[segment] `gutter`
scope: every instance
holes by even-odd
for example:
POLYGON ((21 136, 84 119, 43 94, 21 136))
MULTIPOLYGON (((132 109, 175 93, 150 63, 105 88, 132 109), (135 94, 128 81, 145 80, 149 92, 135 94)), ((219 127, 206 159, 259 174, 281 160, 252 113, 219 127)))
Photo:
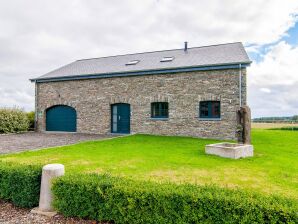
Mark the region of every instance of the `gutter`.
POLYGON ((150 75, 167 74, 184 72, 203 71, 214 70, 235 69, 239 68, 239 66, 246 67, 250 65, 251 61, 249 61, 242 64, 240 63, 230 64, 226 64, 211 66, 202 66, 186 67, 174 68, 155 70, 131 71, 133 72, 120 72, 101 74, 88 74, 80 75, 64 76, 58 77, 40 78, 30 79, 31 82, 41 83, 46 82, 50 82, 65 81, 74 80, 95 79, 103 78, 120 77, 138 76, 145 75, 150 75))

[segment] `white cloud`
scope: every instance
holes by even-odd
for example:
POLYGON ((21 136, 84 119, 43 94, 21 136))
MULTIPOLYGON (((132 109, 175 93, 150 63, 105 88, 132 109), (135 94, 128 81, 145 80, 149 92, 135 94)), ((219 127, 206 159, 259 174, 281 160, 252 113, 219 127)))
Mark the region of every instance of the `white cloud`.
MULTIPOLYGON (((268 1, 264 0, 239 1, 229 0, 176 1, 166 0, 129 0, 125 1, 113 0, 108 1, 100 0, 75 0, 71 1, 63 0, 42 1, 24 0, 12 0, 8 1, 0 0, 0 85, 1 91, 0 106, 7 106, 20 105, 28 110, 33 108, 34 89, 27 79, 41 75, 60 66, 77 59, 153 50, 158 50, 183 47, 183 41, 188 40, 190 47, 225 42, 242 41, 247 44, 252 44, 251 49, 257 50, 261 45, 278 41, 294 23, 298 19, 294 17, 298 12, 298 1, 288 0, 281 1, 277 0, 268 1)), ((252 75, 252 81, 260 78, 252 75)), ((291 75, 285 79, 293 79, 291 75)), ((262 70, 257 66, 255 70, 262 70)))
POLYGON ((298 82, 298 47, 293 47, 283 41, 281 41, 275 45, 271 46, 267 54, 263 56, 263 60, 258 63, 256 62, 253 64, 250 70, 250 83, 256 85, 262 85, 266 84, 268 86, 280 84, 288 85, 292 85, 294 82, 298 82))
POLYGON ((266 93, 271 93, 271 90, 268 88, 260 88, 260 91, 266 93))
POLYGON ((298 46, 293 47, 283 41, 282 41, 270 47, 269 51, 263 56, 263 60, 258 63, 254 62, 248 70, 248 87, 249 102, 251 105, 254 116, 268 116, 291 115, 298 114, 298 46))

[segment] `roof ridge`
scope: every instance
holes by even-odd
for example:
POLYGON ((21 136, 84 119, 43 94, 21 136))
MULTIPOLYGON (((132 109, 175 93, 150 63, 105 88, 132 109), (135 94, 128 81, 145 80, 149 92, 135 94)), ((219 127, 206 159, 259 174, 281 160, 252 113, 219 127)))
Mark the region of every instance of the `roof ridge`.
MULTIPOLYGON (((184 48, 177 48, 177 49, 159 50, 155 51, 151 51, 135 53, 123 54, 107 56, 91 58, 81 59, 75 60, 78 61, 92 60, 104 58, 108 58, 122 56, 135 55, 144 54, 160 52, 175 51, 180 50, 184 50, 184 48)), ((204 48, 217 46, 226 45, 241 43, 243 46, 242 42, 239 41, 237 42, 224 43, 220 44, 206 45, 195 47, 190 47, 187 49, 204 48)))

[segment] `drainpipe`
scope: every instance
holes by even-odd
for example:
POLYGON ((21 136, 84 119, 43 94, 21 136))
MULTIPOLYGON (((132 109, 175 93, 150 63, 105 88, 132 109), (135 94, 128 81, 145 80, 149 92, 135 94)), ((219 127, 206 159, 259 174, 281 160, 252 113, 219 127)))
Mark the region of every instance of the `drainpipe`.
POLYGON ((38 114, 37 116, 38 111, 37 110, 37 82, 35 81, 34 85, 35 83, 35 114, 34 127, 34 131, 37 131, 37 118, 38 114))
POLYGON ((239 64, 239 102, 240 108, 242 105, 242 75, 241 68, 241 64, 239 64))

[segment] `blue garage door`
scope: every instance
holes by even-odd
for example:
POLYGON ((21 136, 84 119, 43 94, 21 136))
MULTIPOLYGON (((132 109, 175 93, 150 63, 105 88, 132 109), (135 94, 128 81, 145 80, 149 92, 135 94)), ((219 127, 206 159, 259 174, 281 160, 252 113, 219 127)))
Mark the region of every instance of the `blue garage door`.
POLYGON ((62 105, 58 105, 60 106, 55 106, 48 109, 47 108, 46 115, 46 131, 55 131, 72 132, 76 132, 76 111, 73 107, 62 105))

